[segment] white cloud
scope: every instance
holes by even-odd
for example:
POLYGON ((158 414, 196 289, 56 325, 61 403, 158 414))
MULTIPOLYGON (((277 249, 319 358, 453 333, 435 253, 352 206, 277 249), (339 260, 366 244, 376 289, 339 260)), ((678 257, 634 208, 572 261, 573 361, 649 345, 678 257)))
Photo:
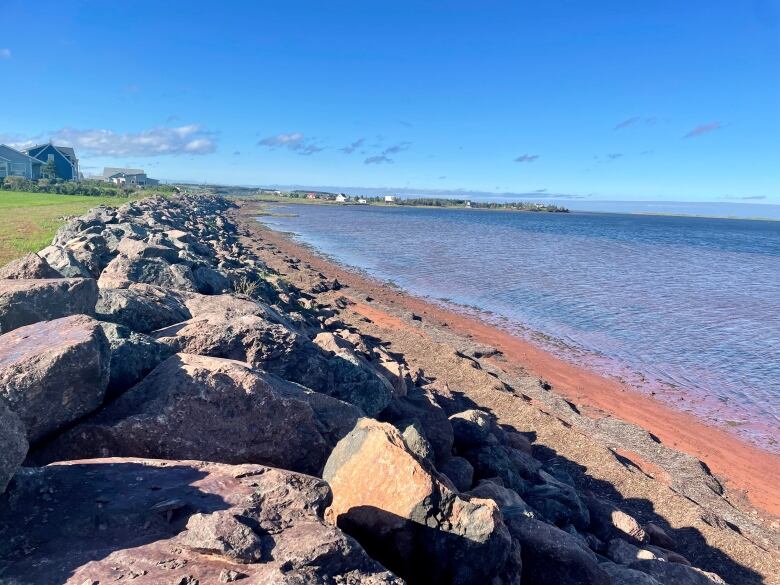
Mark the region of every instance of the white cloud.
POLYGON ((154 128, 134 133, 118 133, 112 130, 98 129, 89 129, 81 130, 70 128, 64 128, 51 134, 51 141, 75 148, 87 154, 99 156, 139 156, 144 157, 185 154, 200 155, 213 153, 216 149, 216 134, 195 124, 171 128, 165 127, 154 128))
POLYGON ((11 58, 12 54, 10 49, 6 48, 0 48, 0 60, 7 60, 11 58))

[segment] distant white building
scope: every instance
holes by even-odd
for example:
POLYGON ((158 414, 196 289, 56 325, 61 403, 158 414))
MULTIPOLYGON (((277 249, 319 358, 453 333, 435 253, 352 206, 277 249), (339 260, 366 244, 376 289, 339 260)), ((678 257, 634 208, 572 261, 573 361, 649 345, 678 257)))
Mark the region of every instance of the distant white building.
POLYGON ((341 203, 347 202, 349 198, 349 197, 342 193, 341 193, 336 196, 335 201, 341 203))
POLYGON ((396 197, 394 196, 385 196, 384 198, 384 202, 387 203, 395 203, 396 201, 396 197))
POLYGON ((369 202, 364 198, 359 198, 357 201, 358 204, 366 204, 369 202))
POLYGON ((143 169, 118 168, 106 167, 101 178, 102 180, 120 185, 147 186, 157 185, 159 181, 148 177, 143 169))

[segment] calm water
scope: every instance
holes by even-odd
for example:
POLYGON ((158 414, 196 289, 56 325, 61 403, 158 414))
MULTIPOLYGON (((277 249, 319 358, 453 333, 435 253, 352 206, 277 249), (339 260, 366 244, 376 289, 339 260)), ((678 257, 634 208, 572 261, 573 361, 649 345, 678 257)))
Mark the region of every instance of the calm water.
POLYGON ((296 233, 299 239, 346 265, 360 268, 376 278, 393 282, 414 294, 480 311, 497 324, 541 344, 568 359, 622 379, 680 409, 693 412, 775 452, 780 452, 780 222, 586 213, 548 214, 344 206, 307 206, 274 207, 274 211, 296 216, 259 218, 272 227, 296 233))

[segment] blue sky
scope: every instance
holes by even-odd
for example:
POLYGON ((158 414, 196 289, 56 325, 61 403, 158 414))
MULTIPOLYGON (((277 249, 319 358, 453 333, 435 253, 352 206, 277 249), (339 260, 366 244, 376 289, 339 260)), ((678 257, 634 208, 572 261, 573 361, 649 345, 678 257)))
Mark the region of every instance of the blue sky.
POLYGON ((16 144, 52 139, 76 146, 87 174, 106 166, 144 166, 151 176, 237 184, 296 184, 527 193, 621 200, 741 201, 780 204, 780 0, 657 0, 652 2, 553 0, 524 1, 262 2, 187 2, 76 0, 64 2, 4 0, 0 44, 0 142, 16 144))

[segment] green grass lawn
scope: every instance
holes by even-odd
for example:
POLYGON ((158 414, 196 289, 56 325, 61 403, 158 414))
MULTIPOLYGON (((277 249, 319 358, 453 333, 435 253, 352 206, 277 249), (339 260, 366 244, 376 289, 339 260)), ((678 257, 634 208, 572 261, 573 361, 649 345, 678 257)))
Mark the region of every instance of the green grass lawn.
POLYGON ((121 197, 104 197, 78 196, 20 192, 0 191, 0 266, 28 252, 35 252, 49 245, 53 236, 59 227, 65 222, 67 217, 79 215, 100 204, 118 206, 132 199, 121 197))

